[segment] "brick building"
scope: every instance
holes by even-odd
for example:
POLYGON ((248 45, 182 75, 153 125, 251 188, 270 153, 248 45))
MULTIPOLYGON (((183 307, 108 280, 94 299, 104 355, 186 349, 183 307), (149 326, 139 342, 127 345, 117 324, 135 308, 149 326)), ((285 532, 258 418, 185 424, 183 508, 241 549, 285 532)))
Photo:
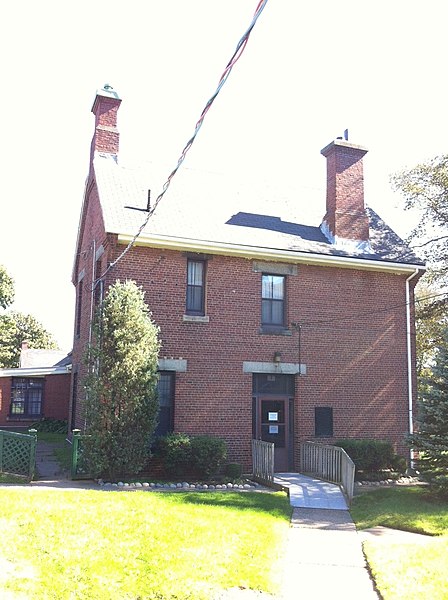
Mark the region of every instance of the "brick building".
POLYGON ((28 429, 32 424, 45 418, 64 420, 68 420, 71 382, 71 356, 57 350, 41 350, 28 348, 28 344, 24 342, 21 349, 20 364, 18 368, 0 369, 0 429, 28 429))
POLYGON ((77 296, 73 358, 71 425, 83 429, 82 355, 90 335, 90 320, 96 302, 114 280, 133 279, 141 286, 155 322, 160 326, 162 347, 159 358, 161 410, 159 432, 180 431, 192 434, 208 433, 226 439, 230 458, 250 470, 252 437, 275 441, 276 470, 292 470, 297 466, 299 441, 316 440, 328 443, 347 437, 388 439, 399 452, 407 454, 404 438, 412 422, 415 388, 413 332, 413 288, 424 270, 424 264, 363 200, 363 158, 367 150, 344 139, 334 140, 321 151, 327 162, 327 197, 318 222, 309 222, 313 208, 309 197, 285 197, 268 190, 236 186, 232 178, 181 169, 169 191, 131 247, 96 286, 97 278, 119 257, 145 221, 149 189, 162 181, 153 166, 144 171, 125 169, 118 162, 117 114, 121 101, 112 88, 98 90, 92 109, 95 118, 90 167, 81 215, 73 275, 77 296))

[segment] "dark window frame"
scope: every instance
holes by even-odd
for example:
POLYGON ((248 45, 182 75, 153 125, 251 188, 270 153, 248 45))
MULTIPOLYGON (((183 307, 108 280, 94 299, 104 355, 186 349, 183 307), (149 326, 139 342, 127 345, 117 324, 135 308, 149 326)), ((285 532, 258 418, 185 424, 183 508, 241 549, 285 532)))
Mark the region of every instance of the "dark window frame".
POLYGON ((283 275, 272 273, 262 273, 261 284, 261 327, 268 329, 284 329, 286 320, 286 283, 287 279, 285 275, 283 275), (275 279, 282 280, 282 298, 276 298, 275 296, 275 279), (265 295, 265 291, 266 287, 265 282, 265 278, 271 278, 269 295, 265 295), (275 314, 278 310, 280 306, 281 318, 275 318, 275 314), (268 312, 269 318, 266 318, 268 312))
POLYGON ((44 379, 40 378, 27 378, 13 377, 11 385, 11 398, 9 410, 9 417, 13 419, 37 419, 43 417, 44 391, 44 379), (41 392, 37 396, 33 393, 37 391, 41 392), (34 408, 37 406, 40 407, 38 411, 34 408), (19 410, 21 406, 23 410, 19 410))
POLYGON ((83 300, 83 278, 78 283, 77 295, 76 318, 76 336, 78 337, 80 336, 81 328, 82 302, 83 300))
POLYGON ((187 258, 186 289, 186 314, 193 316, 205 316, 205 294, 206 280, 207 262, 205 259, 191 258, 187 258), (201 271, 199 281, 199 283, 195 281, 198 274, 194 272, 194 267, 201 265, 201 271))
POLYGON ((157 387, 158 391, 159 411, 159 421, 154 434, 154 438, 162 437, 175 430, 174 429, 175 394, 175 387, 176 373, 173 371, 158 371, 158 378, 159 376, 157 387), (165 395, 161 399, 163 380, 167 384, 167 388, 169 393, 169 398, 165 395), (164 414, 162 420, 161 418, 162 410, 164 414))
POLYGON ((324 437, 328 438, 334 436, 333 409, 332 407, 315 407, 314 411, 315 415, 315 437, 319 438, 324 437))

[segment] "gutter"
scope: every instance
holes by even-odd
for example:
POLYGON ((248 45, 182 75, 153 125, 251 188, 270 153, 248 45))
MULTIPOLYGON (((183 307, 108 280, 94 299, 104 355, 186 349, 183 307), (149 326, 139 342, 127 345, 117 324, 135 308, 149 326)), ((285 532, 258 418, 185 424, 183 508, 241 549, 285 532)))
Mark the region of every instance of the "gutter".
MULTIPOLYGON (((409 434, 412 434, 414 430, 413 425, 413 392, 412 369, 412 356, 411 323, 410 289, 410 281, 418 275, 420 271, 418 268, 406 280, 406 328, 407 350, 407 363, 408 385, 408 406, 409 428, 409 434)), ((410 452, 410 464, 411 468, 414 468, 413 451, 411 447, 410 452)))

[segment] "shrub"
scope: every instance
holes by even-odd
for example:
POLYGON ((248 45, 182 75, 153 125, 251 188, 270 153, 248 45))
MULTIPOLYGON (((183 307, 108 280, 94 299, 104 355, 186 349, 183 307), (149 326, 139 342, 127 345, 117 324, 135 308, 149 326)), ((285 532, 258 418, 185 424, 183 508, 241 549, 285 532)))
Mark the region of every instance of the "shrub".
POLYGON ((162 459, 164 468, 167 475, 178 477, 189 474, 193 474, 199 477, 210 477, 216 474, 221 468, 227 456, 227 449, 224 440, 210 436, 204 435, 192 437, 184 433, 170 433, 165 436, 158 439, 155 446, 156 455, 162 459))
POLYGON ((170 433, 165 436, 158 439, 156 445, 156 454, 162 458, 167 475, 178 476, 191 469, 191 440, 189 436, 183 433, 170 433))
POLYGON ((371 472, 376 472, 391 468, 395 468, 399 463, 399 457, 395 453, 391 443, 383 440, 361 439, 343 439, 335 442, 335 445, 343 448, 354 462, 356 467, 356 471, 371 472))
POLYGON ((227 456, 227 450, 225 441, 221 439, 210 436, 203 435, 191 438, 191 455, 193 468, 195 469, 200 477, 209 477, 215 475, 221 468, 227 456))
POLYGON ((60 420, 52 418, 45 418, 41 420, 32 424, 31 428, 41 432, 62 433, 67 433, 68 429, 68 422, 65 420, 60 420))
POLYGON ((241 478, 242 472, 242 465, 238 463, 228 463, 225 468, 225 474, 229 479, 233 480, 237 480, 241 478))

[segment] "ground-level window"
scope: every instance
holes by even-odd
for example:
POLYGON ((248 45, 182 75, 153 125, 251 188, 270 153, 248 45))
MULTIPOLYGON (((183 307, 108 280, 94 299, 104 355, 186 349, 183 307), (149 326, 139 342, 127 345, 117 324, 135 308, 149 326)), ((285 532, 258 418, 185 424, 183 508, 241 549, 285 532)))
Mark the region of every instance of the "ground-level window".
POLYGON ((159 374, 158 385, 157 387, 158 391, 159 407, 158 424, 154 435, 157 437, 163 436, 173 431, 174 425, 174 404, 175 372, 161 371, 159 374))
POLYGON ((12 383, 10 415, 14 417, 27 417, 34 418, 42 415, 43 392, 44 380, 37 378, 13 378, 12 383))
POLYGON ((330 407, 315 407, 315 437, 333 437, 333 409, 330 407))

